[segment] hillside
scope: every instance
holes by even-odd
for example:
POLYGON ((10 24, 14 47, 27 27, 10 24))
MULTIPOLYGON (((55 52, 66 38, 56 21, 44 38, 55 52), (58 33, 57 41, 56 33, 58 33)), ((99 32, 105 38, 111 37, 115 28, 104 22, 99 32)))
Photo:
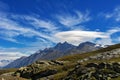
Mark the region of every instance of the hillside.
POLYGON ((22 77, 23 78, 35 80, 37 79, 44 80, 48 79, 49 80, 71 80, 69 79, 76 80, 110 80, 119 80, 120 78, 120 44, 116 44, 116 45, 109 46, 109 47, 94 51, 86 53, 79 54, 75 54, 67 56, 62 57, 55 60, 39 60, 28 66, 19 68, 13 75, 18 77, 22 77))
POLYGON ((97 54, 105 52, 110 51, 117 49, 119 49, 120 48, 120 44, 115 44, 117 45, 108 46, 107 48, 103 48, 95 51, 90 52, 83 54, 85 53, 81 54, 78 54, 70 55, 63 57, 57 59, 57 60, 64 61, 69 61, 67 60, 71 61, 75 61, 79 60, 92 56, 97 55, 97 54))

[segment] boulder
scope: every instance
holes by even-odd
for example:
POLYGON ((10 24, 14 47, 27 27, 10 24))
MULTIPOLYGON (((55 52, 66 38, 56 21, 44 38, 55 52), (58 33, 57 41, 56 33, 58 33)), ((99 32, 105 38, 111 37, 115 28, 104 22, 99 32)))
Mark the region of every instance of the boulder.
POLYGON ((100 69, 106 68, 106 62, 103 62, 99 64, 98 67, 100 69))
POLYGON ((89 63, 84 67, 89 67, 87 68, 92 67, 93 67, 97 68, 98 66, 98 64, 96 63, 89 63))

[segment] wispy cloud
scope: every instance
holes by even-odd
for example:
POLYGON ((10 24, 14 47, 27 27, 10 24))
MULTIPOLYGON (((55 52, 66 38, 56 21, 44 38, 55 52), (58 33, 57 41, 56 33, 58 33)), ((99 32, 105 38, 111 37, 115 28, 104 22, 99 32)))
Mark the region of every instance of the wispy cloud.
POLYGON ((27 37, 31 37, 35 36, 42 37, 48 39, 50 39, 51 41, 51 39, 50 35, 45 34, 35 30, 34 29, 25 27, 21 25, 14 21, 10 20, 10 19, 5 17, 1 17, 0 20, 1 21, 0 25, 0 29, 4 30, 1 32, 0 32, 2 36, 3 34, 3 39, 6 39, 12 41, 10 40, 15 41, 16 41, 15 38, 17 36, 21 35, 27 37))
MULTIPOLYGON (((19 48, 4 48, 2 46, 0 47, 0 67, 6 66, 5 65, 9 64, 10 62, 12 62, 13 60, 16 60, 18 58, 22 57, 22 56, 26 56, 27 58, 28 54, 25 54, 25 53, 20 51, 19 48), (1 62, 2 61, 4 60, 4 61, 7 61, 7 62, 1 62), (10 61, 8 62, 8 61, 10 61)), ((23 49, 23 50, 25 50, 23 49)), ((22 50, 22 49, 21 49, 22 50)))
POLYGON ((106 13, 104 14, 106 19, 112 19, 118 22, 119 20, 120 22, 120 6, 116 7, 112 12, 108 13, 106 13))
MULTIPOLYGON (((52 42, 53 44, 54 42, 54 38, 52 37, 53 33, 57 31, 57 28, 54 23, 53 23, 49 21, 45 21, 32 16, 28 16, 24 15, 25 16, 21 15, 13 16, 14 15, 8 16, 9 15, 5 15, 0 17, 0 38, 6 40, 20 44, 23 44, 23 43, 20 38, 18 41, 18 37, 20 36, 24 36, 25 37, 21 39, 32 38, 36 39, 33 41, 35 42, 28 41, 24 42, 25 47, 26 46, 28 47, 21 48, 17 48, 17 45, 16 48, 8 48, 0 47, 0 56, 3 56, 1 57, 0 58, 1 59, 5 59, 9 60, 13 59, 13 60, 18 58, 22 56, 26 56, 27 54, 29 55, 35 53, 37 50, 46 48, 47 47, 53 46, 52 42), (32 27, 28 26, 25 26, 20 23, 19 24, 19 19, 17 20, 13 20, 16 19, 18 17, 23 18, 27 21, 24 23, 30 24, 28 25, 32 25, 32 27), (44 28, 44 30, 49 31, 49 34, 46 33, 39 29, 44 28)), ((4 65, 2 64, 0 64, 0 65, 4 65)))
MULTIPOLYGON (((109 37, 107 38, 101 38, 100 40, 96 41, 97 43, 107 45, 109 45, 116 44, 112 41, 116 38, 112 38, 111 36, 116 33, 119 32, 120 32, 120 28, 119 27, 115 27, 111 29, 106 31, 105 34, 105 35, 109 37)), ((118 39, 117 42, 119 41, 118 39)))
POLYGON ((57 26, 52 22, 48 20, 43 20, 39 19, 36 17, 28 16, 24 16, 24 17, 28 22, 28 23, 32 25, 37 29, 43 28, 48 30, 46 31, 57 31, 55 30, 59 27, 55 27, 57 26))
POLYGON ((73 27, 79 24, 81 24, 90 20, 89 12, 87 11, 86 13, 78 12, 80 11, 75 11, 75 14, 69 14, 59 15, 57 16, 58 20, 61 24, 66 26, 67 27, 73 27))
POLYGON ((25 56, 29 56, 19 52, 0 52, 0 60, 5 60, 6 59, 10 60, 14 60, 20 57, 25 56))
POLYGON ((29 56, 19 52, 0 52, 0 67, 6 66, 8 64, 14 60, 15 60, 23 56, 29 56), (3 61, 7 60, 5 61, 10 61, 8 62, 1 62, 1 61, 5 60, 3 61))

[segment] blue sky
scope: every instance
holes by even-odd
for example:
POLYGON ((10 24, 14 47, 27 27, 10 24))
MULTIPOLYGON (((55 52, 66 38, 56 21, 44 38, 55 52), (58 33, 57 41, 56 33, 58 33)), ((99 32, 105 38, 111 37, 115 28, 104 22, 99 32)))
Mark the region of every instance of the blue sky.
POLYGON ((10 58, 10 59, 17 58, 21 56, 25 56, 33 53, 39 49, 43 49, 47 47, 53 46, 57 43, 66 41, 72 44, 77 45, 82 42, 89 41, 94 42, 100 44, 107 45, 119 43, 120 39, 120 0, 68 0, 0 0, 0 55, 8 56, 10 58), (11 58, 9 56, 12 55, 12 57, 11 58))

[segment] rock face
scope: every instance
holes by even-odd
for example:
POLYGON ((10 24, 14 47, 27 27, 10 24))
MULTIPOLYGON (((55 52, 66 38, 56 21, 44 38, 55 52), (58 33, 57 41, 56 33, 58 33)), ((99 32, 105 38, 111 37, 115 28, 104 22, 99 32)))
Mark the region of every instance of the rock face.
POLYGON ((75 70, 70 71, 65 79, 62 80, 110 80, 112 78, 118 78, 116 77, 120 76, 120 63, 108 63, 102 62, 104 63, 98 63, 100 64, 95 63, 91 63, 84 65, 79 64, 73 69, 75 70))
POLYGON ((76 53, 76 54, 89 52, 92 51, 97 50, 103 48, 100 46, 96 46, 96 44, 95 43, 87 42, 82 42, 84 43, 78 44, 80 45, 75 48, 73 48, 65 53, 67 54, 65 55, 74 54, 76 53))
POLYGON ((97 46, 95 46, 96 44, 90 42, 86 42, 82 43, 78 46, 75 46, 66 42, 62 43, 58 43, 55 47, 49 48, 45 48, 47 49, 37 51, 36 53, 29 56, 30 57, 21 58, 16 60, 4 67, 5 68, 17 68, 28 65, 40 59, 41 60, 53 60, 60 57, 72 54, 78 54, 88 52, 102 48, 99 46, 95 47, 97 46))
POLYGON ((14 75, 20 77, 26 78, 29 79, 36 80, 40 78, 52 75, 57 73, 58 72, 57 69, 53 69, 53 67, 58 66, 64 65, 64 62, 60 61, 56 61, 52 60, 53 61, 37 61, 34 63, 26 67, 24 67, 18 68, 20 69, 16 71, 14 75))

